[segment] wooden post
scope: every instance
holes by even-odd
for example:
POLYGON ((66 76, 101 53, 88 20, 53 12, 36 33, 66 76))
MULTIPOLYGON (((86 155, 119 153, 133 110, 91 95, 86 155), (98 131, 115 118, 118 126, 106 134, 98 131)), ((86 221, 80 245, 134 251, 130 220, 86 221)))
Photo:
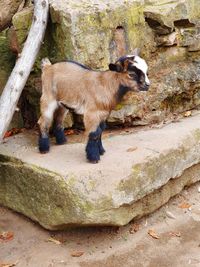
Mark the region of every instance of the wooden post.
POLYGON ((29 76, 31 70, 33 66, 43 40, 47 23, 48 17, 49 5, 48 0, 34 0, 34 12, 32 24, 26 41, 23 48, 22 52, 20 56, 16 62, 15 66, 9 78, 0 98, 0 142, 2 142, 5 133, 10 123, 16 108, 19 98, 29 76))

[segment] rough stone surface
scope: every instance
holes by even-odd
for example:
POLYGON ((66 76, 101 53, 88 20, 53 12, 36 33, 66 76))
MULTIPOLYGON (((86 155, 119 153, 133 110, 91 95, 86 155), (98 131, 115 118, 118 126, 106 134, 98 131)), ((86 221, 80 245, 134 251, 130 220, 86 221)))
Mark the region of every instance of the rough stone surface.
MULTIPOLYGON (((18 261, 19 266, 33 267, 38 266, 42 267, 53 266, 59 267, 63 266, 68 267, 119 267, 123 266, 132 267, 156 267, 160 266, 165 267, 186 267, 190 266, 199 267, 200 261, 199 245, 200 235, 199 227, 200 221, 200 193, 199 193, 200 181, 194 185, 186 188, 179 194, 158 210, 152 214, 141 219, 137 219, 123 227, 87 227, 76 229, 70 229, 63 231, 47 231, 20 214, 0 206, 0 232, 12 231, 14 234, 14 238, 11 242, 1 243, 1 263, 10 263, 18 261), (147 233, 151 229, 158 235, 158 239, 153 238, 147 233), (82 252, 80 257, 72 257, 73 252, 82 252), (185 203, 190 207, 184 209, 179 207, 185 203), (53 243, 57 241, 58 245, 53 243), (52 242, 46 242, 51 240, 52 242)), ((195 170, 195 175, 199 174, 195 170)))
POLYGON ((0 31, 1 31, 7 28, 11 23, 11 21, 13 16, 17 11, 20 5, 23 1, 24 0, 1 0, 0 5, 0 11, 1 9, 0 18, 0 31))
POLYGON ((52 146, 50 153, 43 155, 39 154, 35 146, 37 137, 32 134, 22 134, 9 139, 6 143, 0 146, 0 203, 24 214, 49 229, 61 229, 69 226, 88 225, 124 225, 134 218, 149 213, 164 204, 172 196, 178 193, 186 186, 199 180, 199 165, 192 166, 200 162, 200 129, 199 124, 200 114, 169 125, 159 129, 144 130, 137 133, 119 135, 105 138, 104 143, 107 152, 101 159, 100 164, 90 164, 85 161, 84 144, 80 143, 67 144, 62 146, 52 146))
MULTIPOLYGON (((70 1, 50 0, 50 18, 44 44, 39 55, 32 73, 25 89, 26 91, 21 100, 22 106, 27 108, 21 110, 24 125, 35 125, 39 114, 39 99, 42 85, 38 82, 40 75, 40 61, 42 57, 48 56, 53 62, 65 59, 73 59, 96 69, 107 69, 108 63, 113 62, 119 56, 125 53, 130 53, 136 47, 141 47, 141 55, 148 61, 151 86, 149 92, 137 95, 130 92, 111 114, 108 121, 112 124, 143 125, 164 121, 173 118, 174 114, 181 113, 191 109, 199 107, 199 87, 200 79, 199 75, 200 55, 200 13, 199 8, 200 0, 184 0, 178 1, 158 0, 147 0, 143 1, 135 0, 124 1, 120 0, 116 1, 110 0, 103 1, 93 0, 70 1)), ((4 42, 0 44, 0 50, 4 49, 4 57, 8 57, 8 63, 0 65, 0 89, 5 82, 9 74, 7 67, 13 64, 13 53, 16 49, 16 43, 19 50, 23 47, 23 43, 26 38, 32 17, 32 7, 30 3, 12 18, 13 27, 9 31, 8 37, 4 36, 4 42), (5 44, 9 39, 11 52, 5 50, 5 44)), ((70 115, 65 125, 70 126, 73 122, 70 115)))
POLYGON ((107 67, 111 60, 115 60, 117 51, 116 50, 115 30, 120 27, 125 29, 127 49, 131 51, 142 42, 145 33, 141 32, 140 37, 137 33, 142 26, 145 27, 145 23, 143 15, 143 1, 132 0, 125 3, 121 0, 115 1, 106 0, 108 1, 68 1, 50 0, 52 24, 55 29, 54 36, 56 47, 56 55, 60 57, 74 58, 76 60, 83 62, 91 67, 101 69, 107 67), (63 37, 64 35, 66 42, 60 41, 63 37))

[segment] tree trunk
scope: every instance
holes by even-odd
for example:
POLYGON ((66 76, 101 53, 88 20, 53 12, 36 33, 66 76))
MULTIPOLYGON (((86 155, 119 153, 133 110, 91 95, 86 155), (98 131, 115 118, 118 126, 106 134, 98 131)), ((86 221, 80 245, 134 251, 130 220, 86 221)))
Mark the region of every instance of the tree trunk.
POLYGON ((35 6, 32 24, 28 36, 21 54, 15 65, 15 66, 9 78, 1 96, 0 101, 0 142, 2 142, 5 133, 10 123, 14 113, 21 93, 25 85, 31 70, 34 64, 37 55, 43 40, 48 18, 48 14, 49 6, 48 0, 35 0, 34 3, 35 6))

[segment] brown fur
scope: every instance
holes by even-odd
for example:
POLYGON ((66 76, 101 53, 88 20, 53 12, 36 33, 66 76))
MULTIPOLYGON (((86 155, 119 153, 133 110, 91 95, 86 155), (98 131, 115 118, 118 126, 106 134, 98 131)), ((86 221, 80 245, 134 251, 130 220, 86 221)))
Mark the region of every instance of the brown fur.
MULTIPOLYGON (((86 132, 86 134, 95 131, 101 121, 105 121, 109 115, 111 111, 117 105, 117 97, 116 97, 120 84, 131 88, 136 91, 138 91, 137 84, 134 80, 130 79, 127 72, 123 72, 103 71, 94 71, 82 68, 80 66, 70 62, 63 62, 50 65, 50 62, 43 63, 42 83, 41 112, 41 116, 39 120, 39 124, 41 129, 41 133, 48 131, 53 119, 53 115, 56 109, 63 110, 62 103, 69 108, 75 108, 75 112, 79 113, 79 107, 80 108, 84 117, 84 121, 86 132), (55 100, 59 104, 53 109, 52 107, 52 115, 47 118, 44 113, 55 100)), ((64 117, 64 112, 62 111, 60 122, 60 124, 64 117)), ((54 118, 60 116, 57 110, 57 114, 54 118)))
POLYGON ((56 143, 61 145, 65 143, 66 139, 62 125, 65 115, 67 109, 74 109, 76 113, 83 114, 85 128, 85 132, 88 137, 86 148, 86 153, 87 159, 91 162, 96 163, 100 160, 100 156, 104 154, 105 150, 103 147, 101 137, 102 133, 105 128, 105 121, 116 105, 128 91, 147 91, 150 83, 147 74, 148 67, 143 59, 136 55, 128 55, 119 58, 115 64, 109 64, 109 70, 105 71, 93 71, 78 63, 72 62, 63 62, 52 65, 48 59, 42 60, 42 85, 41 108, 41 116, 38 122, 40 126, 40 134, 38 142, 40 152, 45 153, 49 151, 50 144, 48 134, 52 122, 54 119, 53 132, 56 139, 56 143))

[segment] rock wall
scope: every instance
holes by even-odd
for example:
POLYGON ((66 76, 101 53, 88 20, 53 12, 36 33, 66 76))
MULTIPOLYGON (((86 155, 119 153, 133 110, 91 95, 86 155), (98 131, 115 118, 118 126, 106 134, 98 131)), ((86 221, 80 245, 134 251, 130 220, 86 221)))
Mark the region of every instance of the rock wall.
POLYGON ((1 31, 7 28, 11 23, 12 17, 17 11, 20 7, 21 3, 23 6, 23 0, 1 0, 0 5, 0 11, 1 9, 0 18, 0 31, 1 31))
MULTIPOLYGON (((129 93, 110 115, 109 122, 114 124, 143 125, 172 119, 179 114, 191 109, 200 107, 200 0, 183 0, 177 1, 157 0, 133 0, 125 1, 119 0, 115 1, 111 0, 102 1, 94 0, 71 0, 67 1, 55 0, 50 0, 50 18, 45 40, 43 47, 19 103, 20 112, 25 126, 32 127, 37 119, 39 111, 38 106, 41 88, 39 63, 42 56, 47 56, 53 61, 58 61, 66 58, 76 60, 96 69, 106 69, 109 63, 114 61, 120 55, 131 52, 135 47, 140 47, 142 56, 147 60, 149 67, 149 74, 151 81, 151 87, 148 92, 137 94, 129 93)), ((1 91, 13 64, 13 59, 20 51, 26 38, 31 21, 33 7, 29 3, 25 3, 23 8, 13 16, 12 21, 13 26, 0 34, 0 49, 3 53, 3 59, 0 59, 0 89, 1 91)), ((73 123, 70 115, 65 123, 68 127, 73 123)))

